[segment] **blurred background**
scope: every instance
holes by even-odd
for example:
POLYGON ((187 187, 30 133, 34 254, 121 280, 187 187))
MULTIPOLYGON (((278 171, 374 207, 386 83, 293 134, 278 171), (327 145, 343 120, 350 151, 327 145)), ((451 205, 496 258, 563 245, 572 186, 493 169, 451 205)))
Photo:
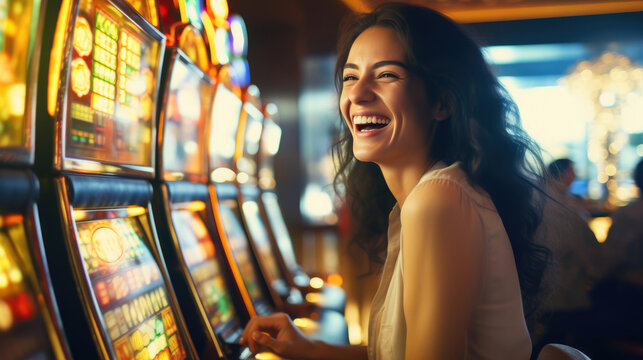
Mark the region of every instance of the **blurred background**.
MULTIPOLYGON (((570 159, 576 175, 565 190, 583 202, 583 216, 594 235, 596 244, 604 245, 614 210, 635 200, 639 194, 633 179, 633 170, 643 153, 643 1, 452 0, 408 1, 431 7, 445 13, 461 24, 481 45, 490 64, 519 107, 524 129, 541 145, 546 163, 562 158, 570 159)), ((229 1, 230 12, 240 14, 245 18, 249 33, 248 57, 252 82, 260 87, 264 101, 273 102, 279 107, 283 133, 281 147, 275 161, 277 189, 299 260, 307 271, 339 275, 349 299, 346 311, 352 343, 364 342, 370 300, 378 283, 377 275, 365 275, 370 267, 358 250, 349 248, 341 200, 337 199, 332 187, 334 172, 330 148, 340 121, 333 79, 337 31, 343 17, 353 11, 367 11, 379 4, 377 0, 335 0, 313 1, 275 0, 264 2, 229 1)), ((579 266, 591 267, 606 261, 599 254, 579 266)), ((627 356, 643 356, 641 349, 628 342, 627 356)))

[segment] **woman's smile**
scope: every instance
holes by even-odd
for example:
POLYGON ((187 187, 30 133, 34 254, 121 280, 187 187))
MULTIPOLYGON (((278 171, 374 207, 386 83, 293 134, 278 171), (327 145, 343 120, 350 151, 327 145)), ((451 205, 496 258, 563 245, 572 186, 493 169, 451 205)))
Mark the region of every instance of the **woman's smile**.
POLYGON ((357 115, 353 117, 354 130, 357 136, 368 136, 373 135, 381 131, 391 123, 390 119, 386 117, 378 115, 357 115))

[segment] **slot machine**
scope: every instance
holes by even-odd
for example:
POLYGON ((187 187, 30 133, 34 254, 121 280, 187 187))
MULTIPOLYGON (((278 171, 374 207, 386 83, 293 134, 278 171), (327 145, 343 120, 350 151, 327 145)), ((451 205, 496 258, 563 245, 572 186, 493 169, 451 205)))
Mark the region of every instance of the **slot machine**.
POLYGON ((236 139, 243 102, 234 92, 229 75, 224 67, 217 86, 213 103, 211 127, 209 145, 210 195, 218 233, 226 255, 230 263, 235 264, 238 269, 242 282, 248 293, 248 307, 250 315, 270 315, 281 305, 279 296, 271 292, 264 280, 253 255, 243 224, 237 199, 238 191, 236 184, 237 175, 234 160, 236 139))
POLYGON ((256 86, 250 84, 245 93, 245 99, 242 109, 237 133, 234 160, 237 173, 238 198, 239 212, 247 234, 246 240, 257 263, 260 273, 271 290, 273 296, 278 297, 274 303, 281 303, 280 310, 300 317, 296 319, 301 329, 311 337, 320 339, 333 343, 347 343, 347 332, 346 325, 343 315, 343 303, 339 311, 317 306, 306 301, 298 288, 290 286, 280 265, 276 249, 272 244, 266 223, 262 217, 260 209, 261 193, 258 183, 258 174, 257 161, 264 120, 259 90, 256 86))
POLYGON ((38 143, 36 155, 42 187, 40 202, 46 253, 52 272, 52 278, 73 356, 79 359, 198 359, 187 330, 163 260, 151 209, 152 187, 150 182, 155 176, 156 105, 165 43, 165 36, 129 4, 120 0, 65 0, 53 6, 58 17, 49 21, 54 32, 49 57, 43 57, 43 65, 49 65, 49 73, 40 80, 48 84, 46 110, 39 113, 38 135, 50 135, 38 143))
POLYGON ((182 51, 176 48, 170 48, 166 55, 165 86, 163 100, 159 103, 158 176, 155 210, 162 249, 189 328, 198 352, 205 358, 247 359, 251 356, 249 349, 239 344, 242 331, 249 318, 248 313, 234 279, 233 271, 227 263, 219 242, 215 242, 217 231, 209 198, 206 149, 207 131, 211 114, 214 84, 206 74, 187 58, 182 51))
POLYGON ((70 356, 50 278, 47 261, 43 249, 43 241, 36 201, 39 193, 39 183, 33 171, 34 158, 35 102, 43 20, 44 4, 38 1, 24 0, 10 0, 0 11, 0 66, 3 70, 0 76, 0 126, 0 348, 2 358, 12 360, 37 358, 42 359, 64 359, 70 356))
POLYGON ((283 217, 276 192, 276 182, 274 174, 274 156, 278 153, 281 137, 281 129, 277 123, 278 111, 276 104, 269 103, 263 107, 263 128, 257 157, 258 175, 258 187, 260 188, 259 209, 263 219, 279 265, 289 286, 298 289, 306 295, 306 300, 327 309, 331 309, 343 313, 346 301, 346 295, 341 287, 325 284, 319 289, 315 289, 310 286, 310 277, 297 262, 291 238, 283 217))

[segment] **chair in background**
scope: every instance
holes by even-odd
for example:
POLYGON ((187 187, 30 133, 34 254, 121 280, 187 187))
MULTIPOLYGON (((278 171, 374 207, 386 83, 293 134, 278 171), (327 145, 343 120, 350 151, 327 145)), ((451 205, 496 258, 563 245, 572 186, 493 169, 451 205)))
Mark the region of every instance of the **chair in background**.
POLYGON ((579 350, 574 348, 570 346, 559 344, 548 344, 543 347, 538 356, 536 360, 591 360, 589 357, 579 350))

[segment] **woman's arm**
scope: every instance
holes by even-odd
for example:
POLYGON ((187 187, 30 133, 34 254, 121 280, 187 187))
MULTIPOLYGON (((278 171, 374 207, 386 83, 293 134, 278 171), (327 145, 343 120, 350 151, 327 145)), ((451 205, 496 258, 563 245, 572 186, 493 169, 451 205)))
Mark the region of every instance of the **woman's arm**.
POLYGON ((465 351, 467 330, 472 312, 481 287, 484 252, 484 242, 479 215, 473 209, 470 198, 455 184, 442 180, 426 182, 418 188, 406 199, 401 213, 402 229, 403 273, 404 283, 403 304, 407 330, 406 341, 406 359, 462 359, 465 351))
POLYGON ((296 359, 323 360, 323 359, 352 360, 367 359, 366 346, 347 346, 333 345, 320 341, 310 340, 295 326, 287 314, 281 313, 268 316, 258 316, 251 319, 247 325, 242 335, 242 344, 246 344, 253 353, 268 351, 287 358, 296 359))

